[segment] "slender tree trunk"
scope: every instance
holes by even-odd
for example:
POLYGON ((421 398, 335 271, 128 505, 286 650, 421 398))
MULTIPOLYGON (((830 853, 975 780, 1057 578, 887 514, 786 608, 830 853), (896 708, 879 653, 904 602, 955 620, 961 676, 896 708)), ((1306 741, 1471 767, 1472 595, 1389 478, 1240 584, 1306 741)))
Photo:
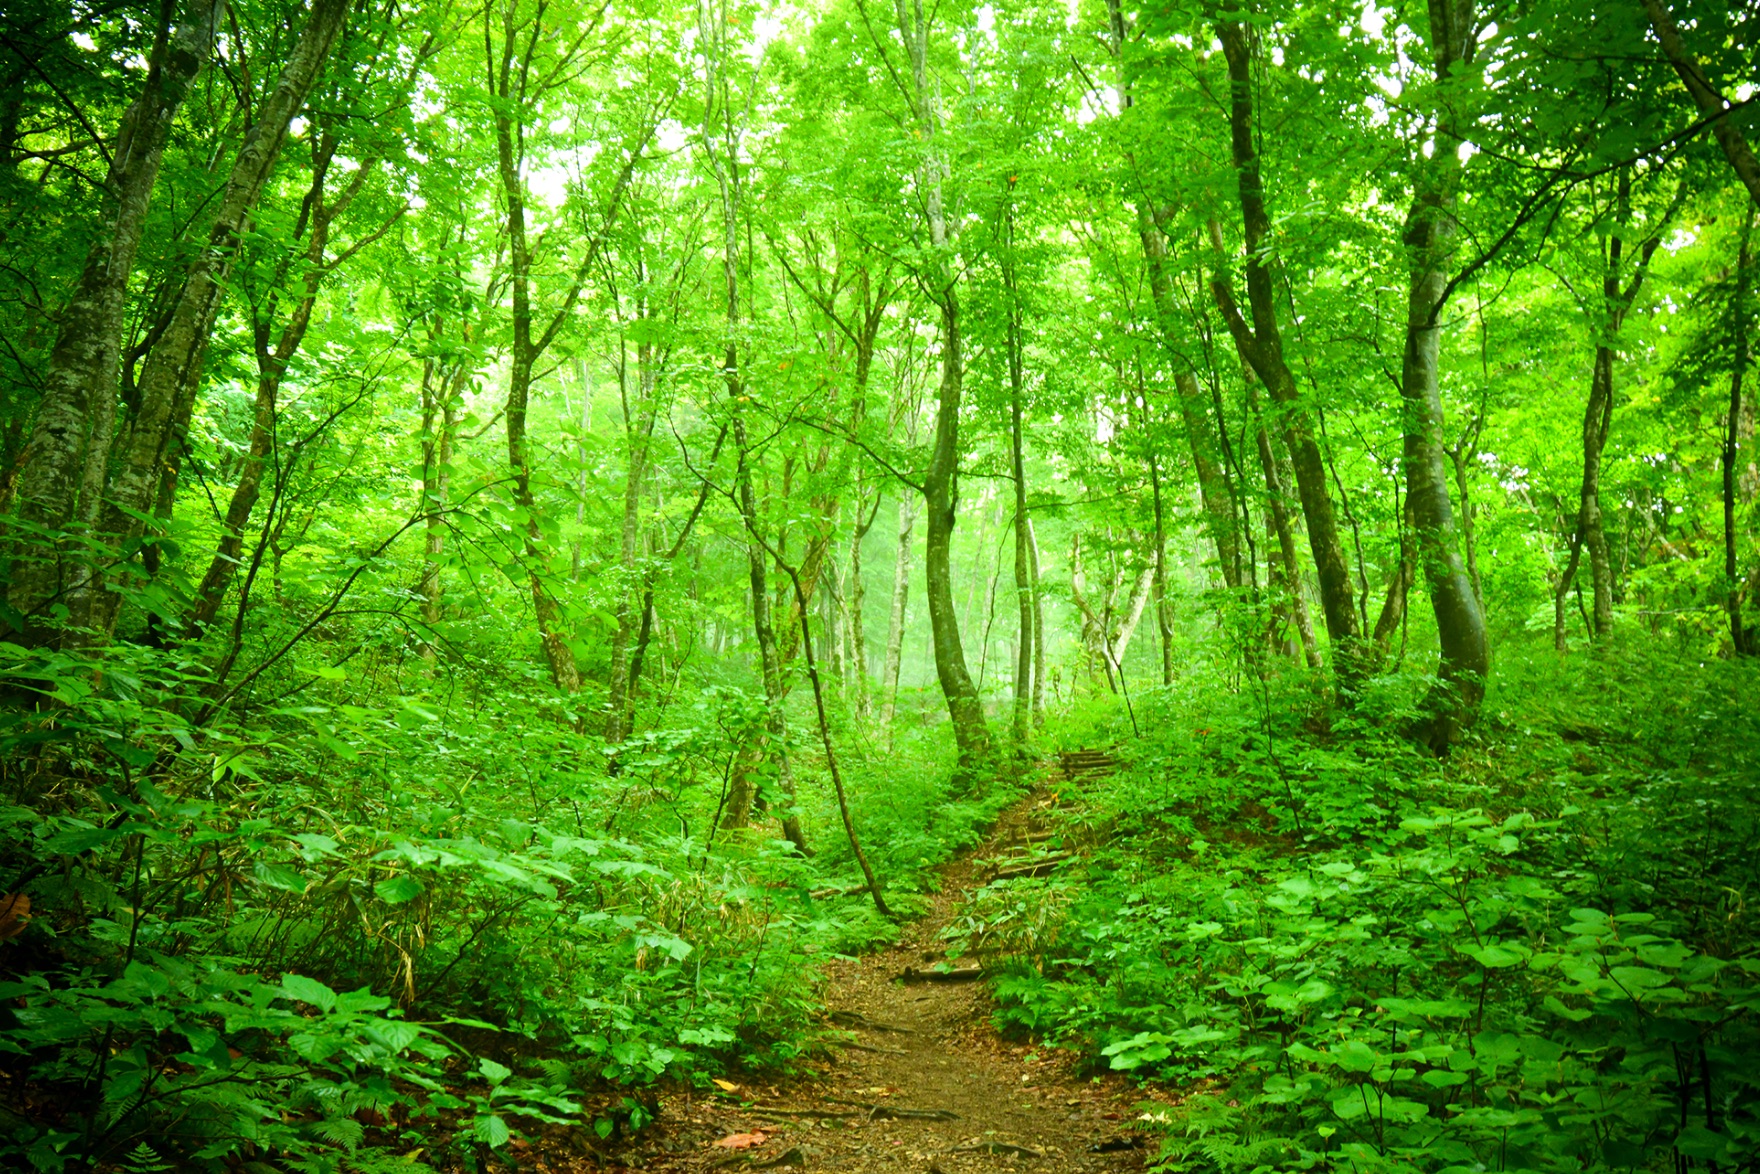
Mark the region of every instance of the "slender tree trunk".
POLYGON ((1249 410, 1256 422, 1256 442, 1266 483, 1268 511, 1277 549, 1268 553, 1272 575, 1283 582, 1289 618, 1297 633, 1302 656, 1309 667, 1319 669, 1321 662, 1315 631, 1307 608, 1296 547, 1293 524, 1288 507, 1288 496, 1282 463, 1278 460, 1268 431, 1265 427, 1251 370, 1244 372, 1247 381, 1249 410))
POLYGON ((1170 602, 1167 597, 1166 538, 1161 480, 1156 455, 1151 448, 1149 459, 1154 516, 1154 568, 1153 599, 1160 642, 1162 666, 1162 686, 1167 687, 1173 685, 1174 673, 1173 628, 1170 602))
POLYGON ((865 719, 871 714, 871 696, 864 611, 866 592, 861 553, 862 543, 870 529, 880 502, 877 493, 874 507, 864 515, 858 499, 858 521, 852 532, 850 548, 849 590, 847 604, 847 618, 850 653, 849 660, 853 690, 852 698, 856 714, 865 719))
POLYGON ((1751 203, 1744 215, 1738 259, 1734 305, 1735 351, 1721 459, 1723 509, 1725 601, 1734 655, 1760 655, 1743 620, 1743 585, 1739 575, 1737 507, 1740 434, 1745 414, 1744 377, 1751 358, 1749 308, 1753 256, 1751 241, 1756 209, 1751 203))
MULTIPOLYGON (((1407 325, 1402 367, 1404 466, 1419 559, 1427 583, 1441 647, 1440 681, 1425 705, 1429 712, 1421 737, 1435 750, 1444 752, 1477 717, 1491 660, 1485 617, 1464 566, 1450 500, 1443 441, 1443 411, 1440 396, 1440 320, 1458 225, 1454 212, 1462 167, 1453 112, 1444 110, 1439 118, 1434 150, 1427 159, 1419 156, 1417 190, 1404 232, 1410 270, 1407 325)), ((1446 87, 1452 74, 1469 65, 1474 44, 1473 0, 1430 0, 1430 45, 1439 84, 1446 87)))
POLYGON ((445 531, 442 516, 449 503, 451 469, 458 397, 465 379, 466 366, 458 362, 450 372, 443 371, 435 387, 437 394, 430 402, 425 369, 424 377, 424 466, 423 491, 425 511, 424 559, 420 587, 423 623, 430 636, 423 642, 423 654, 431 670, 437 667, 437 647, 431 635, 440 622, 443 591, 440 560, 444 550, 445 531))
POLYGON ((1024 469, 1024 347, 1018 290, 1014 288, 1012 222, 1012 210, 1008 222, 1010 263, 1005 275, 1011 297, 1008 313, 1011 466, 1014 492, 1013 543, 1013 570, 1018 618, 1013 695, 1013 734, 1017 753, 1028 745, 1031 732, 1031 701, 1033 658, 1033 596, 1029 556, 1029 518, 1024 469))
POLYGON ((1035 726, 1042 725, 1045 719, 1044 693, 1046 678, 1046 657, 1045 650, 1043 593, 1040 551, 1030 516, 1027 523, 1033 596, 1032 637, 1034 652, 1032 699, 1032 711, 1035 726))
MULTIPOLYGON (((129 283, 168 136, 189 87, 209 57, 218 5, 197 2, 177 25, 159 27, 142 91, 125 112, 112 151, 100 223, 78 284, 62 313, 45 380, 44 393, 18 464, 18 521, 27 526, 60 531, 76 521, 95 519, 107 474, 119 385, 120 352, 129 283)), ((53 639, 52 633, 36 623, 41 608, 64 601, 64 594, 86 575, 64 565, 69 552, 17 535, 6 552, 11 562, 8 598, 12 608, 25 617, 27 643, 53 639)))
MULTIPOLYGON (((258 500, 265 468, 274 440, 277 398, 289 364, 304 342, 326 269, 330 225, 349 207, 376 166, 376 160, 361 164, 338 199, 328 202, 325 189, 337 142, 333 132, 321 132, 321 145, 315 150, 311 178, 293 237, 306 233, 306 244, 300 255, 306 275, 299 281, 300 297, 293 307, 272 350, 268 345, 279 296, 273 291, 257 309, 254 336, 258 374, 250 446, 225 514, 221 538, 182 624, 187 635, 198 636, 214 621, 240 561, 245 529, 258 500)), ((174 461, 168 459, 157 516, 168 521, 172 510, 171 494, 175 492, 174 461)), ((280 264, 276 285, 289 277, 291 255, 280 264)), ((423 401, 426 410, 431 364, 424 368, 423 401)), ((442 376, 440 393, 445 394, 445 380, 442 376)), ((144 556, 155 552, 150 546, 144 556)))
POLYGON ((648 453, 657 411, 653 352, 650 344, 644 341, 637 346, 637 399, 625 421, 627 466, 619 546, 619 564, 623 577, 618 595, 617 624, 611 639, 604 739, 609 744, 621 743, 630 733, 630 695, 629 652, 638 624, 645 624, 653 600, 636 586, 646 578, 638 566, 642 534, 640 524, 642 486, 646 479, 648 453))
POLYGON ((926 212, 932 253, 931 294, 941 312, 941 378, 938 391, 932 452, 923 484, 926 511, 925 590, 937 675, 947 705, 963 771, 969 775, 993 759, 993 746, 980 699, 969 674, 960 634, 952 581, 951 548, 958 500, 959 414, 963 389, 963 342, 956 272, 947 258, 952 249, 942 190, 943 161, 934 146, 939 113, 927 66, 928 26, 922 0, 895 0, 898 28, 910 52, 916 122, 929 148, 923 167, 926 212))
MULTIPOLYGON (((1250 364, 1275 402, 1286 444, 1290 452, 1316 570, 1325 621, 1333 649, 1334 671, 1343 693, 1352 693, 1367 668, 1361 621, 1327 478, 1326 467, 1307 408, 1302 404, 1292 374, 1284 358, 1272 273, 1267 260, 1273 229, 1264 202, 1252 101, 1252 54, 1242 25, 1221 19, 1215 23, 1229 69, 1231 145, 1245 237, 1247 290, 1252 325, 1241 314, 1222 269, 1211 283, 1212 292, 1243 360, 1250 364)), ((1212 244, 1221 252, 1220 226, 1211 222, 1212 244)))
MULTIPOLYGON (((746 402, 736 341, 740 322, 739 145, 722 67, 722 56, 728 51, 725 27, 702 24, 708 64, 704 143, 718 183, 723 223, 722 257, 725 294, 725 343, 723 367, 737 457, 736 474, 737 503, 745 530, 753 622, 767 709, 766 730, 777 764, 777 775, 784 804, 782 823, 784 835, 805 855, 809 849, 795 809, 795 794, 783 706, 785 698, 777 636, 773 625, 766 563, 772 554, 763 539, 751 469, 753 454, 742 405, 746 402), (713 121, 721 118, 724 143, 716 147, 713 121)), ((754 797, 750 769, 739 774, 746 781, 741 796, 730 795, 722 826, 737 827, 744 824, 754 797)), ((795 584, 802 628, 806 629, 808 593, 792 569, 786 568, 795 584)), ((813 670, 816 699, 818 676, 813 670)))
POLYGON ((582 392, 582 406, 579 421, 579 440, 576 453, 580 466, 577 476, 576 491, 577 498, 575 523, 576 534, 571 546, 571 582, 579 583, 581 575, 589 473, 587 464, 591 443, 592 403, 593 391, 584 360, 577 357, 574 361, 575 376, 582 392))
MULTIPOLYGON (((207 242, 191 264, 166 331, 146 359, 139 384, 140 407, 127 434, 118 438, 118 467, 111 481, 98 530, 126 553, 145 533, 144 513, 153 507, 167 473, 174 478, 203 370, 205 356, 232 263, 248 221, 279 156, 291 119, 300 111, 349 15, 351 0, 314 0, 305 25, 287 58, 280 75, 238 151, 207 242)), ((93 581, 78 608, 100 643, 113 633, 121 600, 116 584, 93 581)))
POLYGON ((882 720, 890 732, 896 713, 913 547, 912 541, 915 518, 912 499, 905 497, 898 503, 897 540, 888 630, 881 677, 881 687, 884 698, 882 720))
MULTIPOLYGON (((1175 385, 1176 397, 1198 479, 1201 504, 1208 533, 1216 548, 1222 577, 1230 590, 1239 587, 1240 557, 1232 489, 1218 461, 1217 430, 1210 425, 1203 396, 1194 374, 1184 364, 1173 326, 1180 316, 1166 262, 1166 241, 1149 206, 1139 203, 1135 213, 1154 305, 1169 357, 1176 364, 1175 385)), ((1115 57, 1123 61, 1126 26, 1121 0, 1107 0, 1111 49, 1115 57)), ((1133 107, 1132 79, 1121 65, 1115 90, 1121 112, 1133 107)), ((1163 595, 1157 590, 1158 623, 1163 595)))

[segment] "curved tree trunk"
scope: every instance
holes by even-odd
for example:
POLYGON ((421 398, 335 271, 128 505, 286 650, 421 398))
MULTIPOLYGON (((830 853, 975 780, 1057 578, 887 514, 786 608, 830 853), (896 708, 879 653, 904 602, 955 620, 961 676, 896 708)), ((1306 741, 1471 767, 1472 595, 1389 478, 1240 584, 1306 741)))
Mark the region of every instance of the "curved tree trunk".
MULTIPOLYGON (((1418 159, 1417 191, 1403 231, 1410 269, 1406 334, 1402 364, 1403 458, 1419 563, 1423 569, 1437 625, 1441 656, 1438 684, 1425 704, 1429 714, 1421 737, 1441 753, 1476 719, 1490 668, 1490 649, 1485 617, 1464 565, 1450 499, 1440 394, 1440 320, 1458 225, 1454 212, 1462 167, 1452 110, 1440 113, 1433 153, 1418 159)), ((1473 0, 1430 0, 1430 45, 1438 81, 1445 86, 1452 73, 1470 62, 1474 43, 1473 0)))
MULTIPOLYGON (((1252 100, 1252 52, 1241 24, 1219 19, 1215 26, 1227 59, 1230 82, 1230 133, 1245 240, 1247 289, 1251 326, 1241 314, 1225 276, 1219 271, 1210 286, 1242 359, 1253 368, 1277 407, 1277 414, 1292 461, 1315 566, 1325 621, 1333 649, 1334 672, 1342 691, 1352 693, 1367 668, 1361 621, 1316 431, 1285 360, 1276 309, 1273 276, 1266 259, 1271 241, 1271 222, 1264 203, 1252 100)), ((1211 222, 1212 244, 1221 252, 1220 226, 1211 222)))

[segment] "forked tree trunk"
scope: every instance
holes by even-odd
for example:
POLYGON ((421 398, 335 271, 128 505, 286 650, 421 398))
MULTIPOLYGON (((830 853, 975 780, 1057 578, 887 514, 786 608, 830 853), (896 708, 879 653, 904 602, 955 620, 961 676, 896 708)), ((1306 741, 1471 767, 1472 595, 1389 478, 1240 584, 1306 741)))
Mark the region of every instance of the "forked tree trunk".
MULTIPOLYGON (((255 333, 257 380, 250 445, 223 520, 222 536, 182 623, 187 636, 199 637, 215 619, 240 562, 245 531, 260 495, 263 478, 274 441, 278 395, 288 367, 305 338, 324 276, 336 262, 325 262, 331 224, 346 211, 378 164, 375 159, 359 164, 344 191, 333 202, 326 199, 325 186, 338 142, 333 131, 328 131, 315 152, 310 183, 295 227, 294 240, 307 233, 303 254, 304 277, 299 283, 300 295, 271 350, 268 340, 280 294, 272 292, 258 311, 255 333)), ((287 278, 293 258, 290 254, 278 267, 276 286, 287 278)), ((171 501, 163 500, 157 514, 164 520, 171 516, 171 501)), ((169 475, 160 485, 163 496, 176 487, 169 475)), ((424 408, 430 370, 424 368, 424 408)))
POLYGON ((1565 651, 1564 601, 1572 589, 1583 552, 1588 554, 1592 588, 1592 637, 1599 641, 1612 633, 1615 583, 1600 500, 1600 481, 1603 457, 1612 421, 1616 351, 1620 330, 1645 280, 1651 258, 1660 244, 1662 228, 1673 218, 1673 207, 1642 244, 1629 281, 1623 286, 1625 241, 1621 234, 1631 219, 1632 173, 1629 167, 1620 169, 1615 206, 1615 224, 1607 242, 1597 320, 1592 323, 1597 341, 1593 362, 1591 385, 1582 428, 1583 466, 1576 523, 1567 566, 1556 587, 1554 603, 1554 634, 1557 651, 1565 651))
POLYGON ((1284 465, 1278 459, 1268 431, 1264 425, 1252 371, 1243 372, 1247 382, 1249 410, 1255 421, 1256 444, 1266 484, 1269 518, 1277 549, 1268 553, 1274 582, 1281 582, 1284 594, 1283 605, 1297 634, 1302 657, 1310 668, 1320 668, 1321 662, 1316 636, 1306 602, 1294 533, 1294 525, 1290 515, 1284 465))

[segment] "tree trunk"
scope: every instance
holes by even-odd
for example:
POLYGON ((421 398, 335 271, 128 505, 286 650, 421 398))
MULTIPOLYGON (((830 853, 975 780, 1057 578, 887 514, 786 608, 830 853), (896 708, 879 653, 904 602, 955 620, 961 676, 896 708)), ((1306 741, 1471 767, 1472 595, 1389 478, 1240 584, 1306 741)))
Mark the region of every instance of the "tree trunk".
MULTIPOLYGON (((1484 614, 1463 564, 1450 500, 1443 441, 1443 412, 1440 396, 1440 317, 1446 295, 1447 271, 1458 229, 1454 211, 1462 166, 1457 148, 1461 139, 1450 110, 1439 114, 1434 150, 1428 159, 1419 156, 1415 198, 1403 232, 1410 271, 1406 335, 1402 364, 1403 458, 1416 543, 1437 624, 1441 656, 1439 681, 1425 704, 1428 715, 1420 735, 1435 751, 1444 752, 1477 717, 1490 667, 1490 648, 1484 614)), ((1430 44, 1438 83, 1446 88, 1451 75, 1469 63, 1474 44, 1473 0, 1430 0, 1430 44)))
POLYGON ((1730 109, 1730 104, 1712 84, 1700 64, 1685 47, 1673 18, 1661 0, 1643 0, 1643 5, 1662 48, 1687 88, 1696 106, 1704 117, 1715 119, 1710 127, 1732 168, 1749 193, 1753 203, 1760 206, 1760 162, 1734 122, 1728 116, 1717 117, 1730 109))
POLYGON ((1751 359, 1748 304, 1751 286, 1751 267, 1754 261, 1751 243, 1756 208, 1751 204, 1746 210, 1740 239, 1733 310, 1735 350, 1721 458, 1724 554, 1725 602, 1729 625, 1732 651, 1736 656, 1760 654, 1743 619, 1743 585, 1739 575, 1737 510, 1738 500, 1737 474, 1741 429, 1746 412, 1744 402, 1744 375, 1751 359))
POLYGON ((1033 658, 1033 596, 1029 558, 1029 515, 1024 469, 1024 348, 1022 309, 1016 280, 1012 205, 1005 212, 1006 249, 1003 276, 1008 295, 1006 344, 1008 353, 1010 407, 1010 455, 1014 495, 1013 540, 1013 568, 1018 620, 1013 689, 1013 735, 1017 756, 1028 745, 1031 732, 1031 701, 1033 658))
MULTIPOLYGON (((18 464, 18 522, 55 531, 96 517, 107 473, 113 433, 128 286, 167 138, 190 85, 208 59, 218 6, 197 1, 183 24, 158 29, 142 91, 125 112, 113 147, 100 225, 74 293, 63 310, 45 379, 44 393, 18 464)), ((54 638, 39 622, 42 608, 58 603, 87 573, 64 566, 68 553, 20 533, 11 541, 9 603, 25 620, 24 640, 33 643, 54 638)))
POLYGON ((648 582, 638 566, 641 540, 640 522, 642 485, 646 478, 648 454, 657 412, 653 347, 644 340, 637 345, 637 397, 632 411, 626 411, 625 428, 627 464, 619 545, 619 564, 622 574, 618 595, 617 624, 611 639, 604 735, 606 744, 620 744, 630 733, 631 682, 629 668, 629 652, 638 624, 646 625, 652 595, 637 590, 637 582, 648 582))
POLYGON ((1322 666, 1316 636, 1306 603, 1292 520, 1289 513, 1288 498, 1283 465, 1278 459, 1268 431, 1264 425, 1252 372, 1242 372, 1247 382, 1249 410, 1256 422, 1256 443, 1266 483, 1268 510, 1277 549, 1267 555, 1272 560, 1271 575, 1282 580, 1289 617, 1297 633, 1302 657, 1310 668, 1322 666))
MULTIPOLYGON (((249 451, 230 499, 216 551, 183 619, 187 635, 197 638, 214 620, 239 564, 244 532, 259 497, 265 466, 274 441, 277 397, 288 367, 307 333, 322 281, 328 270, 325 259, 331 225, 351 204, 376 166, 376 159, 361 163, 336 201, 326 200, 325 188, 338 141, 333 132, 320 132, 321 142, 314 154, 311 178, 294 233, 294 240, 307 233, 305 248, 299 254, 304 266, 299 299, 294 305, 272 351, 268 344, 280 294, 274 290, 255 311, 254 334, 258 378, 249 451)), ((168 460, 157 516, 167 521, 171 515, 175 461, 168 460)), ((290 276, 292 253, 277 266, 276 286, 290 276)), ((424 411, 430 371, 424 367, 424 411)))
POLYGON ((877 492, 873 508, 864 515, 858 498, 857 523, 853 530, 850 549, 849 591, 847 601, 847 618, 850 653, 849 658, 854 709, 858 717, 866 719, 871 714, 871 697, 866 633, 864 613, 866 592, 861 554, 862 543, 871 527, 880 504, 880 497, 877 492))
POLYGON ((1033 600, 1032 635, 1034 654, 1032 700, 1032 711, 1035 725, 1043 725, 1045 718, 1044 692, 1046 677, 1046 658, 1045 651, 1043 593, 1040 552, 1035 530, 1029 517, 1027 524, 1031 570, 1033 600))
POLYGON ((899 31, 910 51, 914 89, 914 114, 928 149, 922 171, 931 250, 930 293, 941 311, 941 376, 936 405, 934 442, 923 484, 926 512, 925 572, 926 596, 937 675, 947 705, 963 771, 969 775, 993 759, 993 749, 981 702, 966 665, 953 592, 951 550, 958 498, 959 414, 963 388, 962 328, 956 273, 948 258, 952 248, 942 194, 942 161, 934 146, 939 114, 927 67, 928 25, 921 0, 895 1, 899 31))
MULTIPOLYGON (((1217 431, 1211 427, 1195 375, 1184 366, 1173 325, 1180 317, 1166 265, 1166 241, 1149 206, 1140 202, 1135 211, 1154 306, 1170 360, 1176 365, 1175 384, 1176 396, 1198 479, 1200 498, 1207 530, 1216 549, 1222 576, 1230 590, 1239 587, 1241 567, 1232 488, 1217 460, 1217 431)), ((1107 0, 1110 46, 1114 57, 1123 60, 1126 25, 1121 0, 1107 0)), ((1132 78, 1122 67, 1114 90, 1121 111, 1133 107, 1132 78)), ((1165 584, 1156 590, 1159 625, 1165 584)), ((1135 161, 1127 151, 1127 158, 1134 167, 1135 161)), ((1164 664, 1164 676, 1171 674, 1164 664)))
MULTIPOLYGON (((1286 444, 1291 456, 1315 566, 1325 621, 1333 649, 1335 675, 1343 692, 1352 693, 1366 670, 1361 623, 1328 483, 1325 464, 1307 408, 1300 401, 1293 376, 1284 358, 1276 310, 1273 274, 1266 259, 1270 251, 1271 222, 1264 203, 1252 102, 1252 54, 1241 24, 1220 19, 1215 25, 1226 56, 1230 79, 1231 146, 1245 238, 1247 290, 1252 324, 1247 323, 1220 268, 1210 287, 1242 359, 1249 363, 1276 403, 1286 444)), ((1220 226, 1211 222, 1212 243, 1221 251, 1220 226)))
MULTIPOLYGON (((167 330, 146 358, 139 384, 140 407, 126 436, 119 438, 119 466, 110 483, 99 531, 127 554, 145 532, 144 513, 150 509, 181 453, 208 345, 232 263, 246 225, 281 151, 291 119, 300 111, 352 7, 348 0, 314 0, 309 17, 258 117, 239 148, 206 245, 191 264, 167 330)), ((121 600, 116 584, 93 581, 81 608, 96 640, 103 641, 113 633, 121 600)))
POLYGON ((1154 517, 1154 570, 1153 599, 1160 641, 1162 668, 1162 686, 1167 687, 1173 685, 1174 673, 1173 629, 1171 607, 1167 597, 1166 542, 1164 510, 1160 474, 1155 454, 1152 448, 1149 454, 1154 517))
POLYGON ((450 372, 444 372, 436 387, 437 397, 429 399, 426 370, 424 374, 424 464, 423 491, 425 512, 424 560, 420 585, 422 621, 430 637, 423 643, 423 655, 431 670, 437 666, 437 650, 432 634, 440 621, 443 590, 440 562, 444 549, 445 530, 441 516, 448 505, 457 405, 468 368, 458 362, 450 372))
MULTIPOLYGON (((704 144, 717 180, 722 213, 726 335, 723 369, 737 454, 736 478, 737 504, 745 530, 754 633, 757 642, 767 711, 766 729, 785 806, 782 818, 783 833, 803 855, 809 851, 795 808, 792 768, 788 752, 783 683, 777 637, 772 622, 767 567, 771 554, 763 541, 751 472, 752 452, 743 407, 749 398, 743 388, 737 341, 740 318, 739 254, 739 145, 722 70, 722 55, 728 51, 725 24, 710 30, 704 26, 707 66, 704 144), (718 149, 715 143, 713 120, 724 118, 725 143, 718 149)), ((742 827, 754 798, 749 769, 740 775, 746 782, 738 808, 731 793, 723 826, 742 827)), ((800 623, 805 630, 808 593, 803 588, 799 577, 790 570, 796 589, 800 623)))
POLYGON ((912 556, 912 534, 915 519, 912 500, 905 496, 898 505, 897 540, 888 630, 880 685, 884 696, 882 720, 889 730, 895 718, 902 658, 905 622, 912 556))

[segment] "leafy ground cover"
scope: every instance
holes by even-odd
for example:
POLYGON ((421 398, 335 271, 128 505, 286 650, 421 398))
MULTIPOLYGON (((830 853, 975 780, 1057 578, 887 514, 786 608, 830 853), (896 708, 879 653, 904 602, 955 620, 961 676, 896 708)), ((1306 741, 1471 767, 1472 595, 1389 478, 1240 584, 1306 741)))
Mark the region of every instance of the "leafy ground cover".
MULTIPOLYGON (((711 833, 729 770, 759 706, 736 690, 711 691, 679 723, 621 747, 617 767, 570 758, 578 744, 541 703, 477 707, 429 690, 378 706, 355 701, 348 681, 290 671, 287 699, 245 729, 195 725, 203 682, 143 649, 94 690, 89 669, 72 658, 31 657, 9 650, 7 685, 52 695, 60 706, 10 714, 0 738, 7 801, 0 813, 0 862, 31 907, 8 922, 1 1024, 0 1160, 25 1169, 150 1168, 157 1154, 181 1168, 221 1168, 273 1158, 274 1168, 308 1170, 444 1167, 504 1150, 516 1130, 588 1121, 592 1141, 640 1128, 653 1113, 651 1087, 746 1067, 788 1071, 814 1043, 818 960, 897 932, 860 897, 823 900, 860 880, 809 752, 796 748, 805 823, 823 848, 808 860, 768 832, 711 833)), ((856 755, 848 765, 858 818, 897 907, 908 913, 936 863, 974 838, 1014 793, 1002 786, 961 798, 930 755, 934 735, 904 733, 892 758, 856 755)))
POLYGON ((1225 694, 1199 679, 1137 702, 1141 742, 1116 717, 1065 731, 1065 739, 1109 739, 1130 762, 1121 775, 1087 787, 1066 819, 1094 845, 1081 868, 994 886, 952 931, 1007 972, 997 983, 1000 1022, 1081 1048, 1094 1064, 1186 1090, 1178 1108, 1158 1111, 1167 1169, 1524 1170, 1750 1168, 1760 1150, 1760 960, 1752 909, 1760 821, 1754 672, 1726 662, 1684 663, 1630 650, 1563 665, 1549 654, 1506 658, 1479 735, 1442 761, 1400 737, 1397 698, 1417 683, 1384 680, 1377 698, 1331 720, 1311 702, 1313 681, 1288 672, 1257 693, 1225 694))

